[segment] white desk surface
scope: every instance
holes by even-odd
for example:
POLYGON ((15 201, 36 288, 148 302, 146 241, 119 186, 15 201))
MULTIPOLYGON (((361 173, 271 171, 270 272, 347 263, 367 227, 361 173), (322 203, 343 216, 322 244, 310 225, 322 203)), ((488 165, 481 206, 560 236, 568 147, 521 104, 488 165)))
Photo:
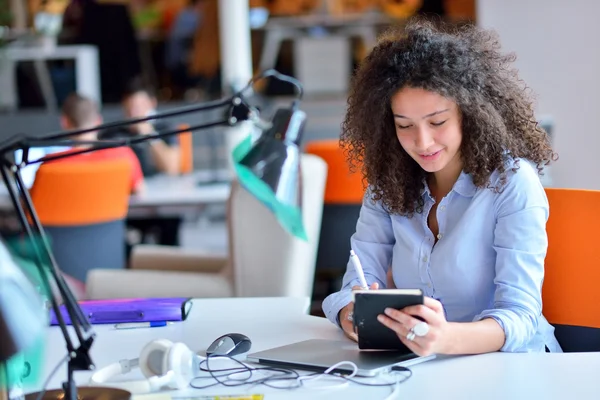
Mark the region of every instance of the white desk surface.
POLYGON ((146 187, 145 192, 138 195, 133 195, 130 200, 130 207, 191 205, 215 203, 222 203, 228 200, 230 189, 230 184, 224 182, 212 183, 206 182, 209 177, 209 172, 205 171, 198 171, 188 175, 178 176, 171 176, 159 175, 151 177, 145 179, 146 187))
MULTIPOLYGON (((600 391, 600 353, 541 354, 532 353, 508 354, 503 352, 484 355, 442 358, 412 367, 413 376, 400 386, 399 399, 560 399, 597 398, 600 391)), ((98 368, 125 358, 136 358, 144 345, 150 340, 161 338, 184 342, 195 351, 203 352, 215 338, 225 333, 238 332, 248 335, 253 342, 252 352, 313 338, 343 339, 342 333, 325 319, 306 315, 308 299, 257 298, 239 299, 195 299, 188 321, 161 328, 118 331, 109 326, 97 326, 97 340, 92 349, 92 357, 98 368)), ((291 391, 271 389, 264 387, 214 388, 201 391, 193 389, 169 393, 175 397, 221 394, 264 393, 266 400, 279 399, 385 399, 391 392, 391 388, 370 388, 352 384, 344 388, 319 390, 304 388, 291 391)), ((46 375, 65 352, 58 328, 50 328, 45 370, 46 375)), ((58 388, 66 375, 64 367, 51 382, 50 388, 58 388)), ((74 377, 79 384, 86 383, 90 372, 77 372, 74 377)), ((141 375, 134 375, 129 379, 136 379, 141 375)))

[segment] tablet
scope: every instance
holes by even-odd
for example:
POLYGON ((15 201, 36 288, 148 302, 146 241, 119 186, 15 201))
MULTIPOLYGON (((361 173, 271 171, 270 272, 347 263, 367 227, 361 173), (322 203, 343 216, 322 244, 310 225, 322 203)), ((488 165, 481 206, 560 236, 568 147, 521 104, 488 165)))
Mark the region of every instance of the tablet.
POLYGON ((381 290, 358 290, 353 292, 354 300, 354 312, 353 317, 354 325, 357 330, 359 349, 372 350, 399 350, 404 352, 411 353, 411 351, 401 342, 396 333, 378 321, 377 316, 384 313, 385 308, 401 309, 408 306, 423 304, 423 292, 419 289, 383 289, 381 290))

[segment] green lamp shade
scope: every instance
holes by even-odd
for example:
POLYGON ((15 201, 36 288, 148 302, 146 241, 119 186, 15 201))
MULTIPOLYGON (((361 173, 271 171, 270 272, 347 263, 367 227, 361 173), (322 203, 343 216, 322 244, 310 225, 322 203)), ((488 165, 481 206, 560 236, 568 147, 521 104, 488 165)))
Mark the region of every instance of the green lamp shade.
POLYGON ((253 144, 250 135, 233 150, 233 159, 236 173, 240 184, 262 203, 273 212, 278 221, 287 232, 303 240, 308 240, 302 219, 302 196, 300 162, 300 150, 299 146, 307 115, 301 110, 279 109, 274 116, 272 126, 267 130, 253 144))
POLYGON ((40 294, 35 288, 32 283, 15 263, 4 242, 0 240, 0 339, 0 361, 4 362, 16 354, 30 348, 35 345, 38 339, 42 337, 47 325, 47 319, 44 318, 45 314, 44 306, 40 294))

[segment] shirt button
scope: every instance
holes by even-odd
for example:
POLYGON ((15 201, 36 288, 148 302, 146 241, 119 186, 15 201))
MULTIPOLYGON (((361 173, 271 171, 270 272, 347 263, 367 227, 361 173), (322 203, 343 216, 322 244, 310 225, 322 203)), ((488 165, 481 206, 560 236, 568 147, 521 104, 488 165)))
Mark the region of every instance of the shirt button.
POLYGON ((431 287, 431 283, 428 283, 427 285, 430 289, 431 287))
POLYGON ((427 262, 428 261, 428 257, 427 256, 423 256, 422 260, 423 262, 427 262))
POLYGON ((443 237, 442 233, 438 233, 437 238, 439 240, 443 237))
POLYGON ((444 206, 443 204, 440 208, 441 211, 444 211, 446 208, 445 204, 444 206))

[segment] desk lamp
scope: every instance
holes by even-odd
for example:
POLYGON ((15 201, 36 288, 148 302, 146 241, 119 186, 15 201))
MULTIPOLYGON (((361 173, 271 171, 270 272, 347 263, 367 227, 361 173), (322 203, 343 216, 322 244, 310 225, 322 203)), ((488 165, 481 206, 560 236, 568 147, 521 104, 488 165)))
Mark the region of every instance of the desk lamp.
MULTIPOLYGON (((274 70, 268 70, 251 80, 246 88, 228 98, 182 108, 147 117, 100 125, 93 128, 56 133, 40 139, 33 138, 20 134, 9 138, 0 144, 0 172, 9 192, 14 207, 33 249, 35 261, 66 344, 68 371, 61 390, 47 396, 69 400, 105 396, 111 398, 130 398, 130 393, 107 388, 83 388, 78 392, 73 379, 74 372, 93 369, 94 365, 89 353, 95 337, 95 332, 63 278, 21 175, 21 168, 27 165, 64 158, 96 150, 130 145, 167 136, 221 126, 233 126, 242 121, 253 121, 263 132, 254 143, 249 139, 241 143, 234 151, 234 163, 240 184, 276 213, 283 227, 291 233, 301 237, 304 231, 300 217, 300 187, 299 144, 307 114, 297 108, 303 92, 299 82, 274 70), (53 154, 34 160, 29 160, 29 149, 34 147, 69 146, 76 143, 68 137, 92 131, 121 127, 145 121, 213 110, 224 108, 226 112, 222 119, 179 130, 161 132, 146 136, 83 142, 91 147, 66 153, 53 154), (290 107, 277 110, 272 122, 261 120, 257 109, 249 105, 244 95, 256 81, 270 76, 292 84, 296 87, 297 98, 290 107), (73 328, 72 333, 68 331, 62 314, 59 309, 59 301, 51 294, 50 285, 55 287, 64 304, 73 328), (16 150, 22 150, 22 161, 15 164, 13 155, 16 150)), ((22 340, 32 328, 30 319, 7 318, 12 315, 0 311, 0 338, 10 346, 0 346, 0 363, 6 360, 12 355, 26 349, 31 340, 22 340)), ((26 304, 25 294, 29 290, 21 290, 22 296, 15 290, 15 298, 0 297, 0 310, 8 310, 14 302, 26 304)), ((0 265, 0 273, 5 269, 0 265)))

